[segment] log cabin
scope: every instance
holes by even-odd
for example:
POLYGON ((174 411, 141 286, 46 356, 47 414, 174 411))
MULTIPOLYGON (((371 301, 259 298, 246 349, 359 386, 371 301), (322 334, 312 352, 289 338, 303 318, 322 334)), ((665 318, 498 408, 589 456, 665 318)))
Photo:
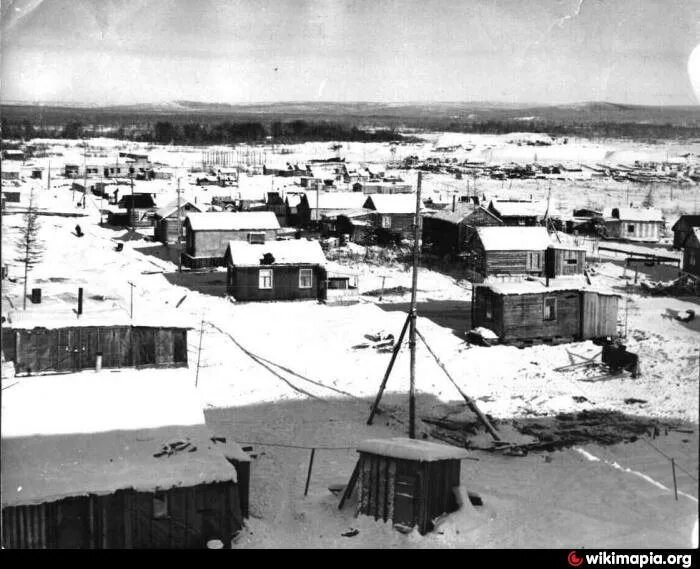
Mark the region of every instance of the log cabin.
POLYGON ((184 223, 187 216, 191 213, 202 213, 201 209, 189 200, 180 200, 179 213, 178 212, 178 201, 176 200, 164 207, 157 210, 154 215, 154 233, 156 240, 167 245, 178 242, 178 218, 179 216, 180 239, 185 235, 184 223))
POLYGON ((250 457, 233 441, 218 436, 207 427, 191 375, 185 371, 152 371, 66 375, 59 382, 53 377, 39 377, 17 384, 2 397, 2 547, 18 549, 203 549, 214 540, 231 546, 231 538, 243 527, 248 499, 250 457))
POLYGON ((676 249, 681 249, 683 248, 687 238, 692 234, 697 227, 700 227, 700 215, 682 215, 674 224, 671 228, 674 234, 673 247, 676 249))
POLYGON ((468 254, 467 261, 469 276, 477 282, 488 277, 507 275, 529 275, 540 276, 544 270, 545 252, 551 243, 547 230, 543 227, 517 227, 494 226, 490 227, 478 227, 468 242, 467 247, 468 254))
POLYGON ((472 308, 472 327, 483 327, 492 331, 505 343, 513 343, 539 341, 546 342, 565 342, 617 336, 618 295, 587 286, 578 279, 562 279, 558 282, 550 281, 550 287, 538 280, 530 281, 494 283, 475 286, 472 308))
POLYGON ((453 209, 449 210, 438 211, 430 215, 426 213, 423 217, 423 243, 438 254, 457 253, 465 251, 468 242, 478 227, 503 225, 503 221, 485 208, 471 203, 453 204, 453 209))
POLYGON ((317 241, 299 240, 288 240, 256 244, 239 241, 230 241, 225 254, 225 260, 227 268, 227 293, 238 301, 293 300, 321 300, 326 273, 324 267, 326 260, 320 245, 317 241))
POLYGON ((664 224, 663 214, 660 210, 649 208, 612 208, 606 216, 604 221, 608 237, 615 239, 619 239, 628 241, 649 242, 659 242, 661 235, 661 230, 664 224))
POLYGON ((184 265, 193 269, 214 266, 224 266, 224 256, 229 242, 233 240, 254 243, 262 243, 274 241, 280 228, 279 222, 273 212, 263 211, 261 212, 228 212, 194 213, 188 215, 185 221, 186 246, 182 256, 182 261, 184 265))

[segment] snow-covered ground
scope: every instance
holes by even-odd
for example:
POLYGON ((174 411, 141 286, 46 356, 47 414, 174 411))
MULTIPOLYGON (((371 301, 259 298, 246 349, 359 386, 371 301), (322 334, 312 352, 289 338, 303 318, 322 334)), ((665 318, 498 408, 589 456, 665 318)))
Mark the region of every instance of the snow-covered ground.
MULTIPOLYGON (((326 486, 348 480, 356 458, 354 447, 362 439, 405 434, 409 365, 408 348, 401 349, 383 401, 390 414, 381 414, 370 428, 364 422, 391 355, 370 348, 353 348, 367 341, 365 335, 383 331, 399 335, 411 296, 396 293, 396 287, 410 288, 411 272, 399 265, 383 267, 357 262, 361 294, 386 288, 385 296, 364 295, 355 306, 335 307, 308 302, 234 303, 225 298, 225 271, 202 274, 177 273, 173 251, 146 239, 126 241, 120 253, 114 247, 125 231, 99 226, 99 199, 89 195, 86 209, 76 207, 66 181, 58 178, 48 190, 45 181, 34 182, 39 206, 45 210, 79 214, 85 217, 41 216, 41 237, 45 246, 42 262, 30 272, 28 289, 39 286, 47 297, 85 288, 85 312, 103 310, 106 302, 128 312, 132 282, 134 286, 134 313, 153 317, 174 312, 196 324, 189 334, 189 367, 208 419, 238 441, 252 444, 258 456, 253 463, 250 525, 237 544, 242 547, 520 547, 524 546, 573 547, 687 547, 698 507, 696 498, 673 499, 668 462, 643 444, 586 447, 586 454, 573 450, 517 458, 474 452, 479 461, 463 462, 463 484, 483 496, 485 504, 450 517, 431 536, 403 535, 378 521, 353 517, 353 504, 340 512, 326 486), (308 498, 302 495, 310 448, 319 448, 308 498), (79 238, 72 233, 78 222, 86 236, 79 238), (360 529, 355 537, 341 536, 351 528, 360 529), (657 485, 624 468, 649 476, 657 485), (306 448, 270 446, 281 444, 306 448)), ((572 361, 567 351, 590 357, 601 349, 591 342, 520 349, 508 346, 478 347, 464 343, 464 332, 470 328, 471 284, 435 271, 421 268, 418 283, 418 328, 463 391, 476 399, 481 409, 496 418, 520 418, 589 409, 615 410, 639 416, 690 421, 693 435, 673 433, 657 441, 696 477, 678 476, 681 490, 697 498, 697 438, 700 341, 700 319, 683 324, 672 316, 699 306, 698 298, 643 297, 639 286, 624 287, 634 277, 612 253, 594 264, 595 280, 623 294, 619 318, 630 350, 640 354, 643 372, 637 379, 622 376, 596 381, 594 371, 555 371, 572 361)), ((423 345, 417 344, 418 417, 437 414, 448 405, 462 405, 461 397, 423 345)), ((21 306, 23 271, 16 259, 14 242, 23 216, 14 214, 2 216, 2 264, 8 264, 10 280, 3 280, 3 314, 21 306)), ((159 159, 180 166, 188 152, 159 150, 159 159)), ((360 152, 374 158, 385 145, 366 145, 360 152)), ((571 207, 585 206, 586 194, 572 193, 571 207)))

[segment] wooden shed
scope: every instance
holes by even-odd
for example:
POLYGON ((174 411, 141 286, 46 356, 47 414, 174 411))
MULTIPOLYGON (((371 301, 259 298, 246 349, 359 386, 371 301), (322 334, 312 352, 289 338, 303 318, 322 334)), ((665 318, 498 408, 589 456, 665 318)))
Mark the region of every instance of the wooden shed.
POLYGON ((680 249, 685 246, 686 239, 693 233, 694 229, 700 227, 700 215, 682 215, 674 224, 671 228, 674 234, 673 248, 680 249))
POLYGON ((684 242, 683 247, 683 259, 682 270, 687 273, 696 277, 700 277, 700 226, 698 227, 694 227, 691 233, 684 242))
POLYGON ((492 200, 489 204, 488 209, 508 226, 536 226, 541 225, 547 213, 548 208, 546 202, 519 201, 517 200, 492 200))
MULTIPOLYGON (((157 210, 154 215, 154 234, 156 239, 164 244, 177 243, 178 239, 178 202, 175 200, 166 206, 157 210)), ((182 199, 179 208, 179 221, 181 234, 184 235, 184 222, 187 215, 191 213, 201 213, 201 209, 190 201, 182 199)))
POLYGON ((174 371, 167 374, 154 370, 147 372, 125 372, 66 376, 61 382, 48 376, 22 382, 3 395, 2 470, 2 543, 6 549, 110 549, 205 548, 211 539, 230 545, 232 537, 242 528, 249 481, 245 477, 250 459, 235 442, 217 436, 207 427, 190 374, 174 371))
POLYGON ((230 241, 225 256, 227 268, 227 292, 239 301, 288 300, 301 300, 320 299, 326 277, 324 266, 326 260, 320 245, 317 241, 299 240, 285 240, 259 244, 255 244, 238 241, 230 241))
POLYGON ((570 276, 583 274, 585 269, 586 255, 586 250, 585 248, 565 243, 552 243, 547 249, 545 253, 545 277, 554 278, 558 276, 570 276))
POLYGON ((540 281, 523 281, 488 284, 475 287, 472 309, 472 327, 484 327, 491 330, 505 343, 552 342, 558 343, 617 336, 617 324, 619 295, 597 290, 578 283, 550 283, 549 287, 540 281))
POLYGON ((547 230, 543 227, 515 227, 495 226, 493 227, 478 227, 468 243, 467 250, 469 254, 467 258, 471 278, 476 281, 482 280, 487 277, 505 275, 529 275, 540 276, 544 270, 545 252, 551 243, 547 230))
POLYGON ((660 232, 664 224, 663 215, 660 210, 652 208, 612 208, 609 215, 605 220, 605 226, 609 237, 619 239, 630 241, 649 242, 658 242, 660 239, 660 232))
POLYGON ((14 362, 16 373, 23 374, 66 372, 96 368, 99 354, 102 368, 154 367, 188 367, 187 332, 192 325, 183 319, 161 315, 157 318, 141 317, 130 319, 128 314, 121 310, 91 311, 78 317, 70 308, 67 313, 60 312, 47 294, 40 305, 33 305, 29 311, 15 311, 8 314, 8 321, 2 325, 2 348, 6 360, 14 362))
POLYGON ((433 520, 443 514, 458 510, 455 488, 460 487, 461 460, 467 458, 468 452, 457 447, 420 440, 400 438, 366 440, 358 446, 359 460, 357 465, 359 490, 358 497, 358 512, 385 521, 391 520, 395 526, 408 529, 417 526, 422 536, 433 529, 433 520))
POLYGON ((192 268, 198 268, 210 266, 223 266, 226 249, 230 241, 240 241, 254 243, 263 243, 274 241, 280 226, 274 213, 267 211, 259 212, 222 212, 192 213, 188 215, 185 221, 186 248, 182 256, 183 265, 192 268))

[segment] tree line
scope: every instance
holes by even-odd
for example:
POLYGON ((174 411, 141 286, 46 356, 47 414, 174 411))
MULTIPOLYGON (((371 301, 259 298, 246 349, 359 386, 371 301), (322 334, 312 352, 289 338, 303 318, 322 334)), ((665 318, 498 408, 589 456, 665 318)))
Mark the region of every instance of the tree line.
POLYGON ((75 139, 105 136, 132 141, 163 144, 196 145, 275 142, 280 144, 299 143, 315 141, 376 142, 399 142, 417 140, 413 137, 405 136, 390 128, 366 129, 338 122, 301 120, 275 121, 268 124, 255 121, 225 121, 217 123, 161 121, 124 127, 120 125, 105 131, 105 126, 95 127, 74 119, 62 124, 37 126, 27 119, 15 121, 2 117, 2 136, 6 139, 56 138, 75 139))

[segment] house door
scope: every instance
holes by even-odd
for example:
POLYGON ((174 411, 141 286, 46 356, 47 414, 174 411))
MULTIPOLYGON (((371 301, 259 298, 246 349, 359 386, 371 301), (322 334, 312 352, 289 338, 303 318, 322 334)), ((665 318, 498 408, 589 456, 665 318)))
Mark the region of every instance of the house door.
POLYGON ((418 484, 418 477, 414 475, 405 475, 397 474, 395 482, 394 507, 394 512, 393 523, 410 527, 414 526, 417 515, 416 508, 418 484))

